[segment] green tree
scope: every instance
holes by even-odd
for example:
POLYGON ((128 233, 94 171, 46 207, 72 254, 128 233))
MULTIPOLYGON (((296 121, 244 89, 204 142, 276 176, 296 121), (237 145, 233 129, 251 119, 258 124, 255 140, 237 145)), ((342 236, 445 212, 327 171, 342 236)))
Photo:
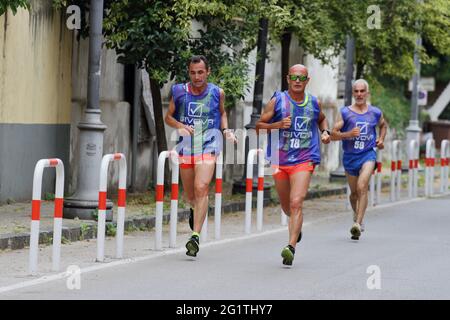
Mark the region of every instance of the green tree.
MULTIPOLYGON (((447 58, 450 54, 450 18, 450 2, 443 0, 429 0, 422 3, 408 0, 386 1, 376 0, 369 3, 378 6, 380 14, 380 28, 369 29, 367 23, 369 1, 355 2, 351 12, 354 23, 351 28, 356 44, 356 78, 368 78, 371 84, 372 102, 382 108, 391 127, 397 128, 397 134, 402 135, 410 116, 410 101, 405 98, 409 95, 406 90, 408 81, 412 77, 414 70, 413 56, 418 33, 422 38, 422 45, 419 49, 421 61, 422 74, 431 75, 434 69, 437 78, 447 78, 448 73, 445 68, 447 58)), ((346 2, 345 7, 352 5, 346 2)))
POLYGON ((245 80, 246 70, 245 58, 249 51, 245 48, 252 43, 251 31, 252 24, 256 19, 251 19, 252 11, 257 12, 255 3, 249 4, 244 1, 191 1, 183 0, 161 1, 124 0, 113 2, 108 13, 105 17, 104 23, 107 46, 116 50, 119 56, 119 62, 142 65, 149 72, 154 106, 154 111, 158 136, 158 147, 160 151, 168 149, 165 136, 160 89, 169 79, 183 80, 187 78, 186 63, 191 54, 205 54, 211 62, 213 73, 213 80, 224 86, 225 93, 233 100, 243 96, 245 88, 245 80), (198 21, 202 27, 200 30, 192 30, 192 24, 193 20, 198 21), (192 31, 196 31, 199 36, 192 36, 192 31), (249 39, 248 43, 244 43, 245 39, 249 39))
POLYGON ((289 58, 290 47, 292 36, 295 36, 298 40, 299 44, 305 52, 313 55, 324 63, 328 63, 331 57, 336 56, 344 47, 346 34, 341 32, 337 24, 342 23, 340 17, 335 15, 334 11, 330 9, 332 2, 337 2, 330 0, 279 0, 270 2, 264 11, 270 22, 270 34, 274 42, 280 42, 282 51, 281 81, 283 90, 287 90, 286 76, 290 65, 289 58))
POLYGON ((299 40, 299 45, 308 53, 326 63, 344 48, 346 36, 350 35, 355 38, 356 52, 355 57, 357 77, 368 76, 380 77, 385 76, 397 77, 403 79, 410 79, 414 71, 413 56, 417 34, 420 33, 424 42, 429 46, 420 48, 422 65, 434 64, 438 55, 448 56, 450 52, 450 2, 446 0, 427 0, 420 3, 413 0, 274 0, 270 1, 265 11, 271 22, 270 27, 272 40, 281 41, 282 49, 282 84, 288 67, 287 60, 291 36, 296 36, 299 40), (373 16, 380 19, 378 26, 371 26, 371 20, 373 16))
POLYGON ((17 9, 21 7, 25 9, 29 9, 30 5, 29 0, 0 0, 0 16, 1 16, 8 10, 6 9, 10 8, 15 16, 17 9))
MULTIPOLYGON (((428 43, 437 53, 446 55, 450 54, 450 38, 449 34, 450 26, 450 3, 445 0, 431 0, 421 3, 411 0, 391 0, 357 1, 343 0, 341 5, 347 14, 353 23, 350 27, 351 33, 355 37, 357 72, 357 77, 369 74, 376 76, 391 76, 403 79, 410 79, 414 71, 413 56, 417 35, 421 34, 423 41, 428 43), (375 5, 379 9, 380 17, 379 28, 369 29, 368 24, 368 19, 370 15, 367 10, 370 5, 375 5)), ((422 46, 420 49, 422 65, 433 63, 431 52, 422 46)))
MULTIPOLYGON (((115 50, 118 55, 118 61, 125 64, 135 64, 146 69, 149 74, 153 101, 158 147, 159 151, 167 150, 167 141, 164 127, 162 101, 160 89, 169 80, 183 81, 187 79, 186 61, 193 54, 203 54, 208 57, 212 71, 211 81, 224 88, 228 108, 232 106, 236 100, 243 97, 248 84, 247 73, 248 65, 246 57, 256 43, 256 34, 254 34, 259 16, 260 1, 247 2, 246 0, 223 1, 177 0, 104 0, 104 33, 106 46, 115 50), (193 20, 200 24, 199 30, 193 30, 193 20)), ((88 2, 80 0, 54 0, 54 4, 58 8, 72 4, 78 4, 82 10, 82 35, 87 35, 87 23, 84 13, 90 10, 88 2)))

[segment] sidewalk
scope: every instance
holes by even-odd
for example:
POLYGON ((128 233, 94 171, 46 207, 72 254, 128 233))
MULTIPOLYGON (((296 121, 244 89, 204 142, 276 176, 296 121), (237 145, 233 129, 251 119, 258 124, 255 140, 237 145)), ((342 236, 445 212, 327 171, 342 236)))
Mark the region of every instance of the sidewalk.
MULTIPOLYGON (((31 201, 0 206, 0 250, 15 250, 24 248, 29 245, 31 214, 31 201)), ((142 194, 128 194, 126 207, 125 232, 142 231, 151 230, 155 224, 155 203, 153 190, 142 194)), ((65 243, 96 238, 96 230, 97 222, 92 220, 63 219, 62 242, 65 243)), ((327 175, 319 174, 313 176, 307 198, 308 199, 326 196, 344 194, 346 189, 345 183, 330 183, 327 175)), ((42 201, 41 208, 40 233, 39 243, 45 245, 51 245, 53 230, 53 201, 42 201)), ((245 195, 231 195, 231 183, 223 184, 223 214, 227 214, 245 210, 245 195)), ((178 221, 188 220, 189 215, 189 206, 185 204, 181 196, 179 202, 178 221)), ((114 204, 113 213, 113 223, 107 223, 107 236, 115 236, 116 198, 112 195, 114 204)), ((170 194, 166 194, 164 206, 164 223, 168 223, 170 207, 170 194)), ((265 200, 264 206, 279 204, 275 189, 272 190, 271 200, 265 200)), ((209 215, 214 215, 214 185, 210 189, 210 208, 209 215)), ((256 201, 254 197, 253 209, 256 209, 256 201)), ((269 177, 266 181, 272 181, 269 177)))

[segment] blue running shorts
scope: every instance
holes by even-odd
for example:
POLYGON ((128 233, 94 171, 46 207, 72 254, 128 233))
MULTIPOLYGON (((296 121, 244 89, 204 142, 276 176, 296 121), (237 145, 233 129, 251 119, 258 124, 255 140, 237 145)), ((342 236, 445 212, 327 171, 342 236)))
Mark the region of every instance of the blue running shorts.
POLYGON ((372 149, 360 154, 348 154, 344 153, 343 158, 343 165, 347 173, 352 176, 359 176, 360 171, 362 167, 365 163, 369 161, 376 162, 377 156, 377 154, 375 150, 372 149))

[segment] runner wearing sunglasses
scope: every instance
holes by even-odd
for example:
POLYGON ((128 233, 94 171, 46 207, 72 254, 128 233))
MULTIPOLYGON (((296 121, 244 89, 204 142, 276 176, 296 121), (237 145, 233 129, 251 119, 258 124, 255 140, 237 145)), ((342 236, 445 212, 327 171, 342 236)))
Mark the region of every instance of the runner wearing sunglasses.
POLYGON ((296 244, 301 241, 302 233, 303 215, 302 208, 315 167, 320 163, 320 140, 327 145, 330 141, 330 133, 325 116, 321 109, 321 102, 314 96, 304 91, 309 81, 307 67, 298 64, 291 67, 287 76, 288 90, 283 92, 277 91, 266 106, 256 126, 258 131, 264 129, 271 131, 271 135, 277 131, 278 139, 272 144, 272 137, 268 137, 269 143, 267 150, 267 156, 271 163, 274 170, 273 176, 282 209, 289 217, 289 238, 288 245, 282 249, 281 256, 283 265, 291 265, 294 259, 296 244))

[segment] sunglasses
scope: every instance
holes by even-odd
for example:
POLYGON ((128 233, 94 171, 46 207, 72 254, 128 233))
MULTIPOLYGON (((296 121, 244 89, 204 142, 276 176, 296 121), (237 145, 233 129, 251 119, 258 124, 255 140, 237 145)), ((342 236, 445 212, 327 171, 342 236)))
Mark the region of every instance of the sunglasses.
POLYGON ((306 81, 308 78, 308 76, 304 75, 289 75, 289 79, 292 81, 295 81, 300 80, 302 82, 306 81))

